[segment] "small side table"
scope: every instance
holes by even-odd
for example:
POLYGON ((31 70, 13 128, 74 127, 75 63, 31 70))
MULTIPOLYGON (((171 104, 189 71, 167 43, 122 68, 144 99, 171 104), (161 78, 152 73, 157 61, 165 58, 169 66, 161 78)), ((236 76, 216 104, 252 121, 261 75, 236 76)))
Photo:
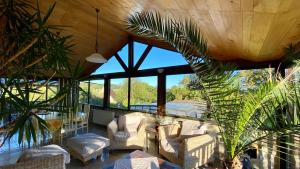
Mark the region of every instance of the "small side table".
POLYGON ((149 140, 151 135, 155 137, 155 141, 156 141, 158 147, 159 147, 158 143, 158 139, 159 135, 158 130, 156 127, 157 126, 148 126, 148 128, 147 126, 145 130, 146 134, 146 144, 145 142, 146 146, 145 144, 147 151, 149 148, 149 140))

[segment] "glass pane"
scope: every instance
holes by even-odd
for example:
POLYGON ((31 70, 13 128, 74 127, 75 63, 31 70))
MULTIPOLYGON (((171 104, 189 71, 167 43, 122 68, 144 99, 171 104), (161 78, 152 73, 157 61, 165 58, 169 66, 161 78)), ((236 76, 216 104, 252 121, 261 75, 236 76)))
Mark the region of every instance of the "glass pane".
POLYGON ((128 44, 126 45, 119 51, 118 52, 119 55, 125 64, 128 66, 128 44))
POLYGON ((30 96, 29 96, 31 101, 37 101, 35 100, 42 101, 46 100, 46 87, 45 83, 44 85, 45 81, 38 81, 40 82, 35 82, 32 84, 32 88, 34 91, 35 92, 30 92, 30 96))
POLYGON ((104 80, 91 80, 90 83, 90 104, 93 105, 99 106, 103 106, 104 90, 104 80))
POLYGON ((143 53, 147 47, 147 45, 137 42, 134 42, 134 64, 136 64, 143 53))
POLYGON ((206 101, 201 91, 192 86, 192 82, 196 80, 198 80, 197 79, 196 75, 192 74, 188 74, 186 75, 171 75, 167 76, 166 83, 167 87, 166 100, 166 114, 168 115, 185 116, 197 118, 201 118, 203 114, 207 109, 207 106, 206 101))
POLYGON ((81 103, 88 104, 88 81, 84 82, 80 82, 80 87, 81 89, 79 91, 79 102, 81 103))
POLYGON ((126 78, 122 78, 118 79, 111 79, 110 97, 110 107, 113 108, 117 108, 124 109, 128 107, 128 79, 126 78))
POLYGON ((130 109, 133 110, 145 111, 147 112, 156 113, 157 111, 157 78, 156 76, 152 76, 150 77, 146 77, 132 78, 131 81, 131 92, 130 109))
POLYGON ((47 93, 48 91, 47 95, 47 99, 51 99, 52 98, 57 94, 58 90, 58 82, 56 81, 51 81, 48 85, 48 89, 47 93))
POLYGON ((141 70, 144 69, 156 68, 163 67, 175 66, 180 65, 184 65, 188 64, 182 55, 176 52, 171 51, 155 47, 153 47, 148 55, 142 64, 140 68, 141 70))
POLYGON ((99 67, 96 71, 92 73, 92 75, 99 74, 113 73, 118 72, 123 72, 125 71, 115 57, 116 56, 112 56, 108 61, 108 62, 99 67))
POLYGON ((236 75, 238 76, 240 83, 240 87, 242 91, 251 91, 256 90, 259 86, 261 84, 265 83, 266 81, 267 80, 275 74, 273 73, 275 73, 273 68, 269 68, 265 69, 260 69, 242 70, 236 71, 236 75))

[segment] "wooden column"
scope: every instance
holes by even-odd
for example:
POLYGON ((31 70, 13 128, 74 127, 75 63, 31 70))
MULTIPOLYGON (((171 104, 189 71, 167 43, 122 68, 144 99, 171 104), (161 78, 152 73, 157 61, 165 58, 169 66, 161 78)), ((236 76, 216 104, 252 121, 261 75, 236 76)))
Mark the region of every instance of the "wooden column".
POLYGON ((131 79, 129 76, 128 81, 128 108, 126 109, 130 110, 130 106, 131 94, 131 79))
POLYGON ((88 93, 87 91, 88 95, 87 100, 88 104, 90 104, 90 79, 88 82, 88 93))
POLYGON ((164 74, 159 74, 158 77, 158 81, 157 98, 157 109, 158 107, 157 111, 158 115, 162 115, 162 116, 166 115, 166 109, 165 111, 166 107, 166 75, 164 74))
POLYGON ((103 107, 104 109, 109 107, 110 101, 110 85, 111 87, 110 83, 110 79, 106 78, 104 80, 104 94, 103 107))
POLYGON ((134 42, 131 37, 129 37, 128 48, 128 71, 129 75, 128 80, 128 110, 130 110, 130 106, 131 94, 131 78, 134 72, 134 42))

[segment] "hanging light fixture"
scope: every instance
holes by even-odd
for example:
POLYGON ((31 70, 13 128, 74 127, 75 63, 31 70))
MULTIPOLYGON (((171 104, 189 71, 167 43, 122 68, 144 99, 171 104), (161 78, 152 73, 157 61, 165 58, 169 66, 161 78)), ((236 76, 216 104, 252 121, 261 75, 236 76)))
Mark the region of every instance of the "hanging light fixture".
POLYGON ((99 23, 98 25, 99 10, 100 9, 96 8, 97 16, 97 24, 96 39, 96 52, 87 57, 86 58, 87 61, 95 63, 106 63, 107 61, 107 59, 102 56, 99 52, 98 49, 99 51, 98 35, 98 31, 99 23))

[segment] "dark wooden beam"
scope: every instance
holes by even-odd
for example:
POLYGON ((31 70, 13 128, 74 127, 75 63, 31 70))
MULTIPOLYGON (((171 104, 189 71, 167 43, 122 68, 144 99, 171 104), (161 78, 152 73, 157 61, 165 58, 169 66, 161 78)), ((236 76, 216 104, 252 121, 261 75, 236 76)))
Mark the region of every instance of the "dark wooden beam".
POLYGON ((134 72, 122 72, 106 74, 93 75, 88 78, 91 79, 95 79, 112 78, 123 78, 134 77, 153 76, 158 76, 160 73, 166 75, 184 74, 195 73, 189 65, 181 65, 179 66, 175 66, 158 68, 141 70, 134 72))
POLYGON ((162 116, 166 115, 166 75, 164 74, 159 74, 158 76, 158 80, 157 97, 157 114, 162 116))
POLYGON ((131 37, 129 37, 128 48, 128 65, 129 71, 132 70, 133 70, 134 64, 134 42, 131 37))
POLYGON ((141 65, 145 59, 148 55, 152 48, 151 44, 150 46, 149 44, 146 49, 144 51, 140 58, 134 67, 134 70, 138 70, 141 65))
POLYGON ((115 55, 115 57, 118 61, 126 73, 127 71, 128 73, 128 68, 124 62, 118 54, 117 52, 115 55))

